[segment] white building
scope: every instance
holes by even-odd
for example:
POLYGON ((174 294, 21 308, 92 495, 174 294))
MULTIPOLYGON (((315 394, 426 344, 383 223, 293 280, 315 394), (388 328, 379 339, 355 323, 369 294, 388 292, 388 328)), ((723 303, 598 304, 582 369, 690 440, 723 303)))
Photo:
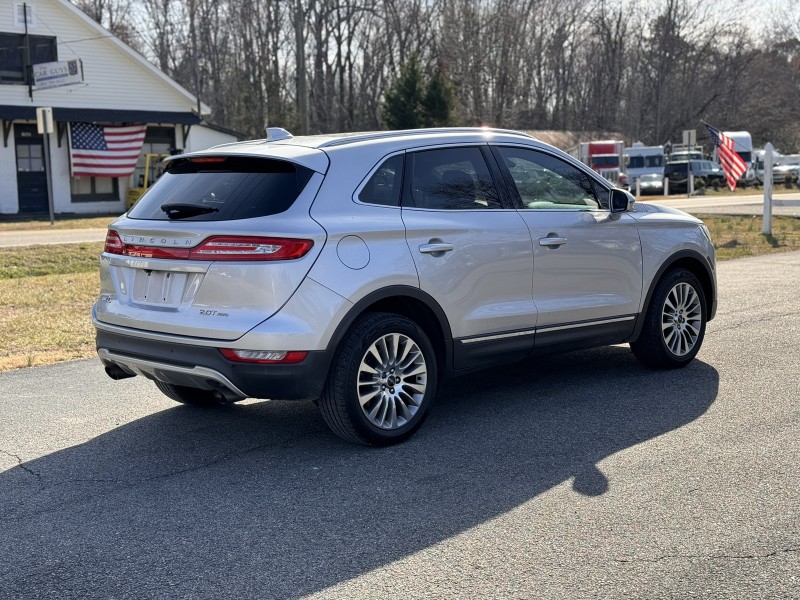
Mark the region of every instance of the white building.
MULTIPOLYGON (((232 132, 199 124, 198 99, 66 0, 0 0, 0 120, 2 139, 0 147, 0 215, 47 214, 49 206, 47 179, 49 174, 52 184, 52 203, 55 214, 122 213, 128 188, 141 185, 146 153, 164 154, 201 149, 215 144, 236 141, 232 132), (70 166, 70 123, 89 123, 103 126, 146 124, 145 140, 135 170, 130 177, 74 176, 70 166), (53 133, 43 136, 37 129, 36 107, 52 107, 53 133), (51 155, 50 174, 46 170, 43 149, 48 138, 51 155), (58 62, 49 72, 34 65, 58 62), (73 79, 79 82, 50 88, 55 78, 60 84, 73 79)), ((209 107, 200 103, 201 115, 209 115, 209 107)))

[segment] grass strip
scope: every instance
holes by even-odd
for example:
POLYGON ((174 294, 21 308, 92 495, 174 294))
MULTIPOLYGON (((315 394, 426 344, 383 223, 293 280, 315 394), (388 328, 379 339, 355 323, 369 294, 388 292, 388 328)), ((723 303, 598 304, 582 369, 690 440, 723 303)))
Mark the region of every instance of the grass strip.
POLYGON ((99 264, 99 256, 103 248, 103 242, 89 242, 85 243, 31 246, 9 247, 0 248, 0 280, 33 277, 60 274, 70 274, 90 272, 96 272, 99 264))
POLYGON ((99 292, 99 278, 95 268, 90 272, 71 274, 61 274, 0 280, 0 346, 4 351, 0 359, 0 371, 94 356, 94 329, 91 322, 91 307, 99 292))
POLYGON ((776 252, 783 252, 800 250, 800 219, 786 216, 772 216, 772 234, 768 236, 762 233, 763 221, 762 216, 738 216, 698 215, 706 224, 709 230, 717 252, 717 260, 727 260, 776 252))

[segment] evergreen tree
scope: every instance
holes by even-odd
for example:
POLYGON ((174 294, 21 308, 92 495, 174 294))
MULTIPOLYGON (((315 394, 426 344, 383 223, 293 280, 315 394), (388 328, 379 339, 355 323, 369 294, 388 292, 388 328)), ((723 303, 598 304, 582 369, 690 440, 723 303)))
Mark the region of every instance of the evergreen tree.
POLYGON ((422 103, 424 115, 425 126, 430 127, 450 126, 454 124, 454 109, 456 102, 456 96, 454 86, 439 67, 436 72, 428 81, 422 103))
POLYGON ((410 129, 422 127, 425 123, 423 106, 424 92, 423 75, 419 63, 418 55, 414 54, 409 61, 402 68, 398 77, 387 90, 383 104, 383 118, 390 129, 410 129))

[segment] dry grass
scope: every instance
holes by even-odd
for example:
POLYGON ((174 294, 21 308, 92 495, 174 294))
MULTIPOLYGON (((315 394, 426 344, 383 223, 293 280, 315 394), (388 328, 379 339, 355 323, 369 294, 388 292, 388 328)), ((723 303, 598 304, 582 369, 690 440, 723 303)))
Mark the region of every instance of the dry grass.
POLYGON ((34 230, 54 230, 106 228, 117 216, 105 216, 103 217, 69 218, 57 217, 53 225, 51 225, 49 219, 21 220, 0 221, 0 232, 7 231, 34 230))
MULTIPOLYGON (((95 356, 94 331, 91 322, 91 307, 98 294, 98 256, 103 243, 87 243, 13 248, 0 248, 0 345, 5 351, 0 360, 0 371, 95 356)), ((715 216, 703 217, 712 234, 720 260, 776 252, 800 250, 800 218, 773 217, 773 235, 768 237, 761 234, 761 217, 715 216)))
POLYGON ((773 216, 772 223, 772 233, 769 237, 762 234, 763 217, 737 216, 715 216, 700 216, 708 226, 717 251, 717 260, 726 260, 775 252, 782 252, 800 250, 800 219, 791 217, 779 216, 773 216))
POLYGON ((57 245, 25 246, 0 248, 0 280, 47 275, 83 273, 97 270, 98 258, 103 248, 103 242, 88 242, 79 244, 57 245))
POLYGON ((4 354, 0 359, 0 371, 94 356, 94 332, 91 322, 90 311, 99 289, 99 280, 96 269, 90 272, 27 277, 0 280, 0 345, 4 350, 4 354))

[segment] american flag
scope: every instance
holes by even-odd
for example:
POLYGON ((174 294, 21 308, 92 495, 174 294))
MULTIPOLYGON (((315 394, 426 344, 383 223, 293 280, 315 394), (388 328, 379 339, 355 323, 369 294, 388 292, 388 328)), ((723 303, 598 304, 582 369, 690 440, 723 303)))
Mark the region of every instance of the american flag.
POLYGON ((719 161, 725 174, 728 185, 731 191, 735 190, 739 178, 747 171, 747 167, 743 160, 734 150, 734 141, 712 126, 706 124, 710 138, 716 147, 719 161))
POLYGON ((70 122, 70 163, 72 174, 99 177, 127 177, 133 172, 142 149, 146 131, 146 125, 115 126, 107 126, 78 122, 70 122))

